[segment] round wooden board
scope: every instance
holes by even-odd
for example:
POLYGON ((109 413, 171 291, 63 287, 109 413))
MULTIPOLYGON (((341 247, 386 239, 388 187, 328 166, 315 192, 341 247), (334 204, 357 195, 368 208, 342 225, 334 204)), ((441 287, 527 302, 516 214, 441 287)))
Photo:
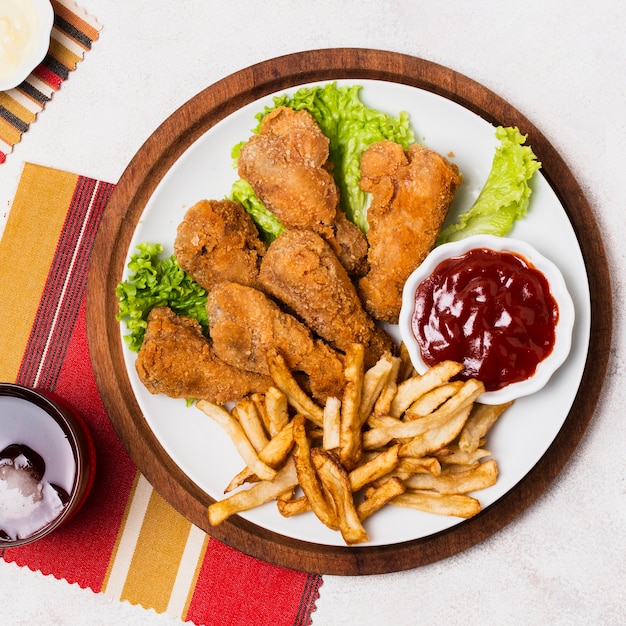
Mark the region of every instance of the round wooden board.
POLYGON ((609 271, 601 237, 589 204, 565 162, 536 127, 502 98, 474 81, 454 71, 422 59, 391 52, 365 49, 324 49, 293 54, 262 62, 233 74, 202 91, 173 114, 147 140, 125 170, 109 202, 100 225, 91 260, 87 292, 88 339, 97 383, 110 419, 136 465, 158 492, 189 520, 219 540, 247 554, 278 565, 311 572, 338 575, 378 574, 410 569, 448 557, 482 541, 509 523, 535 501, 557 476, 579 442, 593 414, 605 375, 611 341, 612 309, 609 271), (304 83, 329 81, 337 79, 371 79, 400 83, 431 91, 458 103, 492 123, 518 127, 526 135, 542 165, 542 171, 564 207, 577 235, 588 272, 591 301, 590 344, 582 381, 572 407, 558 435, 540 461, 511 491, 473 518, 440 533, 417 540, 385 546, 345 548, 303 542, 272 533, 237 516, 217 527, 209 527, 206 510, 212 499, 183 473, 165 452, 144 419, 127 377, 119 326, 115 290, 125 267, 130 241, 145 206, 160 180, 185 150, 215 124, 244 105, 262 97, 304 83))

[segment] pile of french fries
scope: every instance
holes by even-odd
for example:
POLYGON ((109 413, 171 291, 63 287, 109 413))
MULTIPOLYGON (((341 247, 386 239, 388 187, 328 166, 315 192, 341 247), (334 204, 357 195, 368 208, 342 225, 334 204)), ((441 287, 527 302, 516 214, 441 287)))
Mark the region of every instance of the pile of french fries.
POLYGON ((498 466, 484 447, 487 432, 510 403, 486 406, 475 401, 485 389, 479 380, 454 381, 463 366, 451 361, 442 362, 419 376, 413 369, 403 345, 399 356, 385 355, 372 367, 364 370, 364 346, 354 343, 346 353, 344 365, 346 384, 341 398, 329 398, 322 408, 300 386, 278 353, 268 359, 274 385, 264 394, 256 394, 238 401, 231 410, 204 400, 196 405, 228 432, 246 467, 226 486, 224 499, 208 506, 209 523, 215 526, 233 515, 274 500, 285 518, 311 511, 328 527, 340 532, 347 546, 370 541, 363 522, 388 503, 432 513, 469 518, 481 511, 480 501, 468 494, 496 483, 498 466))

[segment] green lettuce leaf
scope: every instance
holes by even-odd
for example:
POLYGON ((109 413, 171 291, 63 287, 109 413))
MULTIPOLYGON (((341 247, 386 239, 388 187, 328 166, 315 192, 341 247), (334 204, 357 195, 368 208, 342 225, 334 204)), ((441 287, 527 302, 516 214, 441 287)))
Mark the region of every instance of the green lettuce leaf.
MULTIPOLYGON (((364 232, 368 230, 367 215, 368 195, 360 189, 360 157, 368 146, 375 142, 387 139, 399 143, 405 150, 415 141, 407 113, 402 112, 396 117, 364 105, 359 96, 362 86, 338 86, 333 82, 325 85, 299 89, 292 97, 286 94, 274 98, 274 103, 256 116, 259 122, 253 132, 258 132, 263 117, 276 108, 284 106, 297 110, 305 109, 311 113, 323 133, 330 140, 329 159, 332 164, 334 178, 340 192, 341 206, 348 218, 364 232)), ((237 158, 241 144, 233 148, 233 157, 237 158)))
POLYGON ((437 244, 458 240, 476 234, 490 234, 503 237, 508 234, 515 222, 526 215, 531 193, 529 182, 535 172, 541 167, 530 146, 524 146, 526 136, 521 134, 517 128, 499 126, 496 130, 496 137, 500 140, 500 144, 496 149, 490 173, 481 192, 472 206, 464 213, 460 215, 458 221, 445 227, 438 237, 437 244))
POLYGON ((250 215, 257 226, 261 236, 268 244, 276 238, 285 230, 284 227, 275 215, 268 210, 255 194, 253 189, 247 181, 239 179, 232 185, 230 199, 239 202, 250 215))
POLYGON ((161 244, 144 243, 137 246, 138 253, 132 254, 128 266, 130 273, 127 279, 117 284, 116 291, 118 302, 117 320, 125 322, 127 328, 131 333, 123 337, 131 350, 138 351, 141 347, 147 326, 147 318, 151 309, 156 306, 169 306, 175 313, 196 319, 201 325, 204 332, 208 334, 208 317, 206 309, 207 294, 179 265, 174 256, 163 259, 159 258, 164 249, 161 244))

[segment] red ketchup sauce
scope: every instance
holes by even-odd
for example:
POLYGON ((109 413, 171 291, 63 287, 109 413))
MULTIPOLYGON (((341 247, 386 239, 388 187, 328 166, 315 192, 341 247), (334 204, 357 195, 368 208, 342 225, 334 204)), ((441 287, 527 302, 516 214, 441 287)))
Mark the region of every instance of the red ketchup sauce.
POLYGON ((474 249, 462 255, 442 261, 431 275, 420 284, 416 290, 412 329, 419 344, 424 362, 430 366, 445 360, 454 360, 464 365, 460 379, 475 378, 483 382, 487 391, 495 391, 513 383, 525 380, 532 376, 540 362, 552 352, 555 342, 555 330, 559 313, 545 276, 521 256, 508 252, 499 252, 488 249, 474 249))

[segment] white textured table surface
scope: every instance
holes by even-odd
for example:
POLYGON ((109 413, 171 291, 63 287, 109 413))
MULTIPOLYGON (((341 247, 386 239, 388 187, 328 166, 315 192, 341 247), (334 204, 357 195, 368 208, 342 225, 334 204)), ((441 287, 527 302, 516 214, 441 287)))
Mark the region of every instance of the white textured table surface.
MULTIPOLYGON (((533 121, 565 158, 592 205, 604 237, 612 274, 615 309, 614 346, 607 380, 594 419, 570 462, 550 488, 529 510, 488 540, 450 559, 415 570, 391 575, 351 578, 325 576, 313 625, 422 624, 626 624, 626 437, 623 296, 626 273, 624 175, 626 135, 626 5, 620 0, 529 0, 522 2, 495 0, 424 2, 417 0, 274 0, 267 2, 191 0, 172 4, 163 0, 82 0, 78 2, 104 25, 97 43, 0 168, 0 231, 4 225, 24 161, 29 161, 115 182, 137 149, 166 116, 206 86, 245 66, 283 54, 324 47, 370 47, 402 52, 443 64, 472 78, 498 93, 533 121)), ((0 562, 0 624, 174 624, 178 621, 0 562)))

